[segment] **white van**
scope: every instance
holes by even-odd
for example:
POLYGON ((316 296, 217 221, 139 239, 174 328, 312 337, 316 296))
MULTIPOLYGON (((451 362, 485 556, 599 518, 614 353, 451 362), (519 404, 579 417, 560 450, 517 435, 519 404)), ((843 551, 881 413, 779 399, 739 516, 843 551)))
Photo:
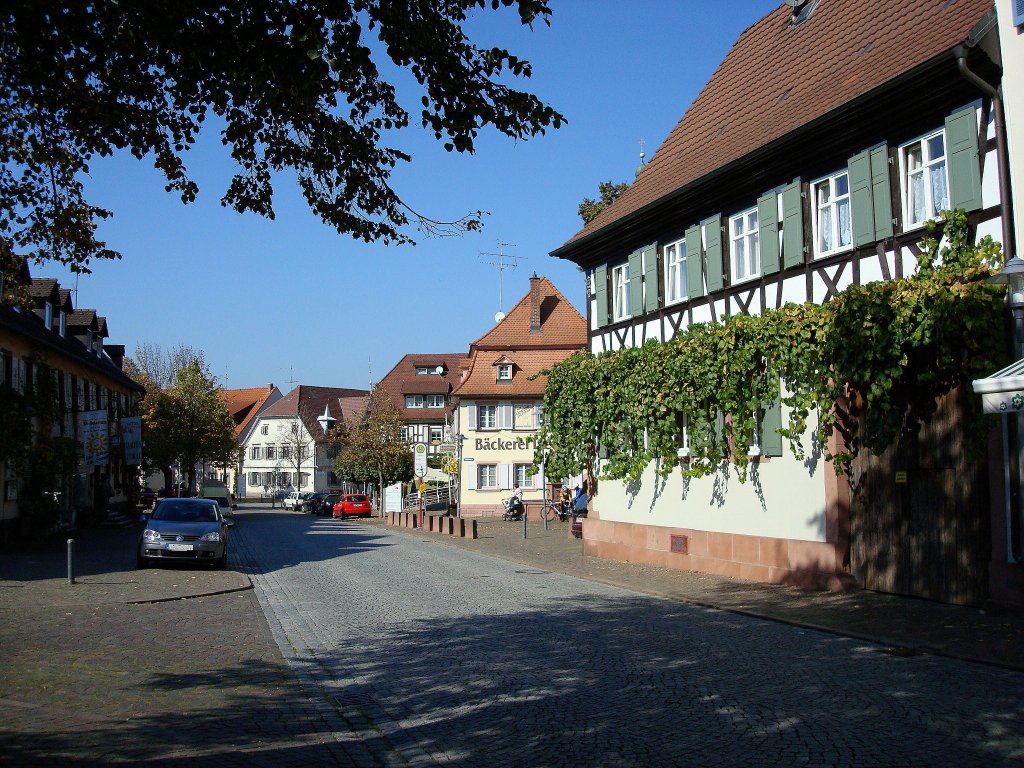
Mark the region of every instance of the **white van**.
POLYGON ((293 511, 301 511, 303 501, 311 495, 311 492, 303 492, 291 491, 284 497, 283 504, 284 509, 289 509, 293 511))

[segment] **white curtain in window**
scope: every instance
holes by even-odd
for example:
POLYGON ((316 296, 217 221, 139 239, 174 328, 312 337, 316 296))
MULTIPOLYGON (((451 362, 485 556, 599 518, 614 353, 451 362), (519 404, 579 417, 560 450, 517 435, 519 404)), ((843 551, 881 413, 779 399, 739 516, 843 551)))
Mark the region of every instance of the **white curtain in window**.
POLYGON ((827 206, 820 210, 819 234, 820 242, 820 252, 827 252, 834 249, 833 224, 833 216, 831 206, 827 206))
POLYGON ((910 188, 911 208, 913 223, 923 222, 927 217, 925 206, 925 193, 923 173, 918 173, 910 176, 910 188))
POLYGON ((841 247, 850 245, 852 241, 852 229, 850 205, 849 199, 837 203, 838 213, 838 245, 841 247))
POLYGON ((932 216, 937 216, 941 210, 948 208, 948 190, 946 176, 945 161, 932 167, 930 174, 932 201, 932 216))

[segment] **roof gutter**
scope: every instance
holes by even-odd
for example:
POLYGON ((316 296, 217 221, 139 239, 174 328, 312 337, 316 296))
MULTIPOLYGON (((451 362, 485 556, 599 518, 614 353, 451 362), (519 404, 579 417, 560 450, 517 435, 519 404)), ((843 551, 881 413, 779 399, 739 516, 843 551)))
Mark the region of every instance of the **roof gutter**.
POLYGON ((1005 128, 1004 109, 1001 86, 994 86, 967 67, 968 45, 961 44, 954 47, 953 52, 960 74, 967 80, 991 98, 993 106, 997 152, 998 179, 1002 214, 1001 218, 1004 262, 1009 260, 1016 253, 1015 240, 1015 231, 1012 212, 1013 211, 1005 128))

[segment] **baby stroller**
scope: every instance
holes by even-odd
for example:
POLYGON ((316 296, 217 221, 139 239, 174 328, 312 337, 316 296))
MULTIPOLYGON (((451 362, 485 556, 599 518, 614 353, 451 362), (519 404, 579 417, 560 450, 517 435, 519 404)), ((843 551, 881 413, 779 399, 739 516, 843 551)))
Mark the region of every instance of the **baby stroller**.
POLYGON ((501 519, 508 521, 518 521, 523 519, 525 509, 521 499, 517 496, 513 496, 502 500, 504 511, 501 519))

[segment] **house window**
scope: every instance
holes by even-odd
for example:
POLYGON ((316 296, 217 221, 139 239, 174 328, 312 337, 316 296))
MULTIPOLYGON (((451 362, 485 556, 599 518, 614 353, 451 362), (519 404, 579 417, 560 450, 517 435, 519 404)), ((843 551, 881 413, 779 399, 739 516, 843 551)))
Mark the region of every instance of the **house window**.
POLYGON ((416 375, 430 375, 432 371, 429 367, 416 367, 416 375))
MULTIPOLYGON (((270 445, 266 447, 265 454, 265 459, 275 459, 277 451, 276 446, 270 445)), ((284 449, 282 449, 282 454, 284 453, 284 449)))
POLYGON ((426 407, 436 409, 445 407, 445 399, 444 395, 427 395, 426 400, 426 407))
POLYGON ((410 438, 409 427, 404 425, 400 427, 400 438, 402 442, 410 442, 410 438))
POLYGON ((812 209, 816 256, 825 256, 848 248, 853 244, 852 231, 851 206, 848 172, 844 170, 814 183, 812 187, 814 204, 812 209))
POLYGON ((921 225, 931 219, 937 218, 940 212, 949 207, 949 196, 945 149, 945 135, 942 129, 900 148, 900 154, 903 192, 905 229, 921 225))
POLYGON ((269 431, 269 426, 267 425, 262 425, 261 428, 261 435, 268 435, 269 431))
POLYGON ((480 405, 478 408, 478 429, 497 429, 497 404, 491 404, 489 405, 480 405))
POLYGON ((512 364, 502 364, 497 366, 497 381, 512 381, 512 364))
POLYGON ((66 314, 62 311, 58 311, 59 321, 59 334, 62 338, 66 336, 66 314))
POLYGON ((480 464, 477 468, 477 488, 482 490, 489 489, 498 489, 497 465, 493 464, 480 464))
POLYGON ((405 406, 407 409, 418 408, 424 408, 424 399, 423 395, 405 395, 405 406))
POLYGON ((250 458, 255 460, 262 459, 262 453, 261 446, 257 445, 253 445, 250 450, 250 458))
POLYGON ((532 464, 526 463, 514 464, 514 478, 515 484, 522 488, 534 488, 534 476, 531 472, 532 464))
POLYGON ((249 472, 249 484, 254 487, 262 484, 259 472, 249 472))
POLYGON ((429 441, 431 444, 438 445, 443 441, 443 427, 439 426, 431 426, 429 429, 429 441))
POLYGON ((664 247, 665 277, 665 300, 667 304, 681 301, 687 298, 686 255, 686 247, 685 240, 681 240, 664 247))
POLYGON ((44 302, 44 323, 47 330, 52 332, 53 318, 53 306, 48 302, 44 302))
POLYGON ((732 281, 736 282, 752 279, 760 276, 760 252, 759 243, 758 212, 756 207, 730 218, 729 223, 732 271, 732 281))
POLYGON ((613 319, 614 321, 630 318, 629 291, 629 286, 630 280, 628 262, 613 268, 613 319))
MULTIPOLYGON (((292 458, 292 446, 286 445, 281 447, 281 458, 287 460, 292 458)), ((272 458, 272 456, 268 455, 268 458, 272 458)), ((270 450, 268 447, 268 451, 270 450)))

